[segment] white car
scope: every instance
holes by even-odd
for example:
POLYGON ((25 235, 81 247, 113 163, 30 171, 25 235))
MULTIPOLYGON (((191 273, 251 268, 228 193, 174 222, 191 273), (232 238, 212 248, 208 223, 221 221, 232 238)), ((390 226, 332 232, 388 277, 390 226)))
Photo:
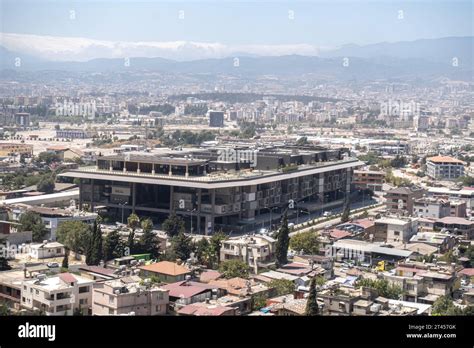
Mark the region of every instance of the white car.
POLYGON ((323 217, 328 217, 332 215, 332 212, 328 211, 326 211, 323 213, 323 217))

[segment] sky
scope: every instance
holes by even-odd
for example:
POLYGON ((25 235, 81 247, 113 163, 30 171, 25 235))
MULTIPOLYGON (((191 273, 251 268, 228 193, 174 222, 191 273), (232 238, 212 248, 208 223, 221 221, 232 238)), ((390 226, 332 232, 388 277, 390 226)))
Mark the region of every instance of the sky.
MULTIPOLYGON (((177 46, 172 44, 164 48, 163 43, 180 43, 181 50, 184 43, 201 43, 196 47, 191 50, 212 51, 214 55, 225 55, 232 51, 255 49, 256 54, 263 49, 277 52, 314 54, 320 49, 331 49, 347 44, 363 45, 382 42, 410 41, 420 39, 473 35, 473 1, 454 0, 434 1, 419 0, 407 1, 310 0, 302 1, 228 1, 224 0, 164 1, 85 0, 81 1, 51 0, 0 0, 0 30, 2 34, 2 45, 9 49, 24 50, 47 50, 50 59, 54 50, 60 59, 67 59, 68 38, 77 38, 70 41, 71 57, 75 55, 78 60, 88 59, 92 56, 124 55, 124 50, 137 50, 137 42, 153 43, 161 50, 177 50, 177 46), (81 52, 87 47, 88 53, 81 52), (213 45, 203 47, 203 43, 213 45)), ((140 48, 151 50, 150 44, 146 44, 140 48)))

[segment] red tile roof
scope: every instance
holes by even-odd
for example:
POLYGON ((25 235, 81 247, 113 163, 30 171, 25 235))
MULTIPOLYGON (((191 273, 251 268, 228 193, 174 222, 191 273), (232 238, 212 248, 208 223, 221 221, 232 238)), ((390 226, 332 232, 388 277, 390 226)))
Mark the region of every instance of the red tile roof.
POLYGON ((347 237, 352 235, 350 232, 342 230, 334 229, 330 232, 330 237, 334 239, 339 239, 347 237))
POLYGON ((210 305, 198 303, 194 304, 190 304, 185 306, 178 311, 178 314, 184 315, 207 316, 217 316, 226 315, 226 314, 230 315, 234 313, 235 309, 230 307, 215 305, 210 305))
POLYGON ((140 269, 151 272, 168 275, 173 276, 188 274, 191 273, 189 269, 176 263, 167 261, 163 261, 161 262, 155 263, 148 265, 139 267, 140 269))
POLYGON ((68 283, 72 283, 77 282, 77 280, 74 276, 73 274, 69 273, 61 273, 60 272, 59 277, 63 282, 70 284, 68 283))

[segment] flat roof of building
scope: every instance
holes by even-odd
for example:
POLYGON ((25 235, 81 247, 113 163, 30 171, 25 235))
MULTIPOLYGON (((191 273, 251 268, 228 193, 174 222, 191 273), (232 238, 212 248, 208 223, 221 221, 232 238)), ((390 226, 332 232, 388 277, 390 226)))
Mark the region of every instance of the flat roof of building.
POLYGON ((169 175, 145 173, 126 172, 103 170, 99 170, 94 167, 90 168, 81 168, 60 174, 58 176, 88 179, 109 180, 113 181, 175 186, 209 189, 231 187, 236 185, 243 186, 247 186, 256 185, 288 179, 296 178, 330 171, 358 167, 364 163, 354 158, 349 160, 343 160, 332 162, 320 162, 316 165, 302 165, 296 170, 290 172, 270 171, 262 171, 258 170, 235 173, 226 173, 211 174, 204 176, 192 176, 186 177, 182 175, 169 175))
POLYGON ((333 247, 337 248, 362 251, 362 252, 375 253, 394 256, 406 258, 412 254, 412 251, 398 249, 381 246, 373 243, 369 243, 364 241, 343 239, 344 240, 339 240, 334 243, 333 247))

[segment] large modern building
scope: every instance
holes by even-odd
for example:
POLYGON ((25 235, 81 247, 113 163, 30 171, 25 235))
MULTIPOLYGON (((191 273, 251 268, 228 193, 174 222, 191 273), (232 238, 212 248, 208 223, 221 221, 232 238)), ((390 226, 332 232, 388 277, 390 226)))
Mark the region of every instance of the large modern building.
POLYGON ((289 206, 294 209, 303 207, 309 211, 319 211, 343 204, 344 200, 350 192, 353 169, 364 164, 355 158, 348 157, 344 149, 329 150, 321 147, 272 146, 259 148, 244 147, 203 149, 199 148, 175 151, 158 149, 151 153, 129 153, 98 157, 96 167, 83 167, 60 175, 80 179, 80 196, 79 203, 81 208, 86 204, 91 208, 105 210, 119 220, 132 212, 153 217, 157 221, 162 221, 173 213, 184 217, 188 228, 198 233, 207 234, 220 230, 239 233, 253 231, 273 222, 278 224, 282 214, 289 206))

